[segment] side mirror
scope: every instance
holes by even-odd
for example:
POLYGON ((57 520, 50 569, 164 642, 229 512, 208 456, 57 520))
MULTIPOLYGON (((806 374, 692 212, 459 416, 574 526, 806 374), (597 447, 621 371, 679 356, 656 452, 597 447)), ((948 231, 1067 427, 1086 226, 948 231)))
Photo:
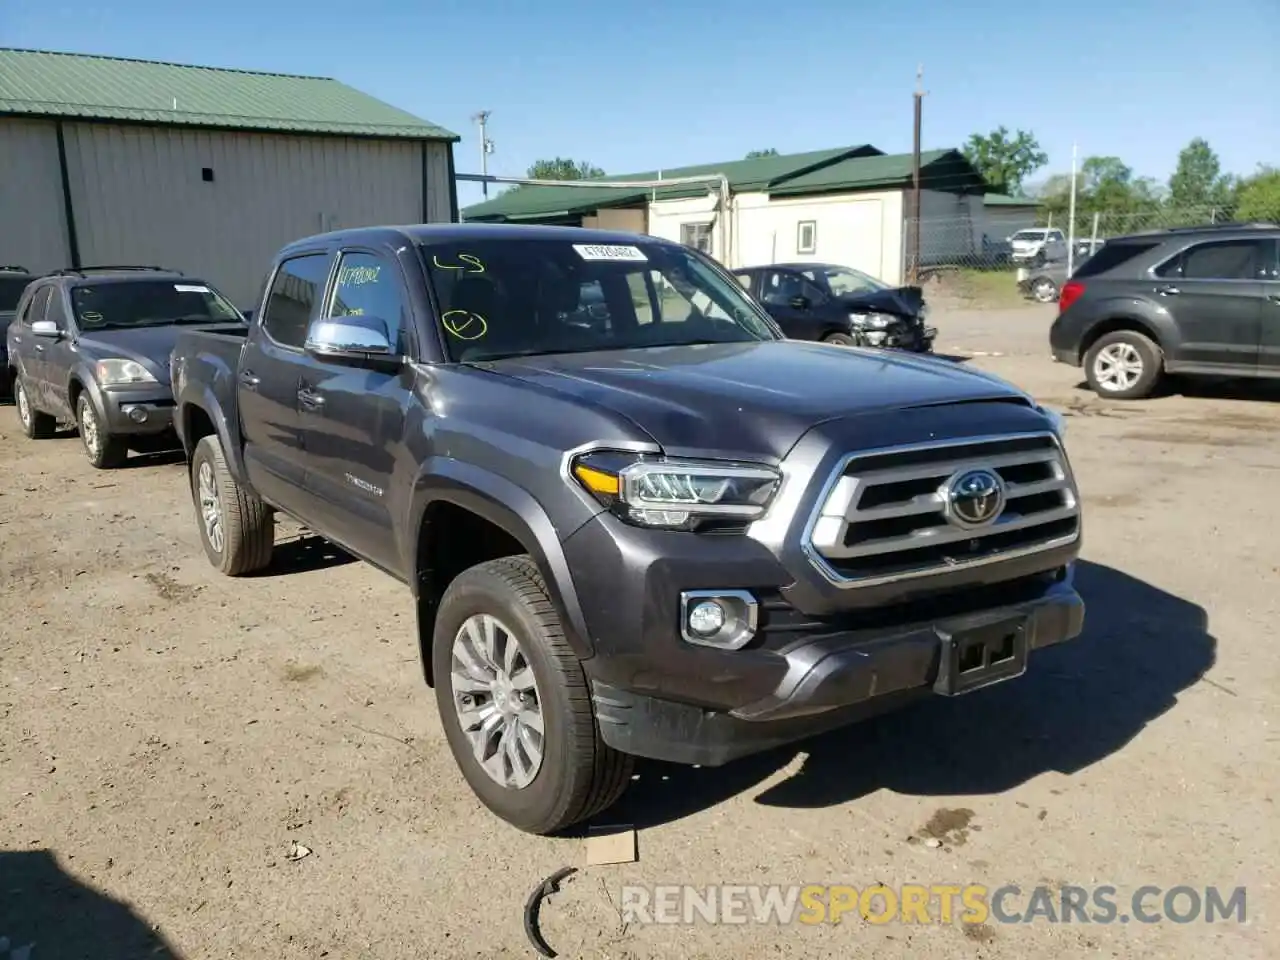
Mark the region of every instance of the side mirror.
POLYGON ((334 362, 359 364, 374 361, 398 363, 401 358, 395 353, 386 323, 378 318, 362 315, 322 318, 311 325, 305 344, 305 351, 318 359, 334 362))
POLYGON ((32 323, 31 328, 32 334, 38 337, 57 339, 62 336, 62 332, 54 321, 46 320, 40 320, 32 323))
POLYGON ((800 310, 808 309, 811 305, 808 297, 802 295, 791 298, 789 303, 792 308, 800 310))

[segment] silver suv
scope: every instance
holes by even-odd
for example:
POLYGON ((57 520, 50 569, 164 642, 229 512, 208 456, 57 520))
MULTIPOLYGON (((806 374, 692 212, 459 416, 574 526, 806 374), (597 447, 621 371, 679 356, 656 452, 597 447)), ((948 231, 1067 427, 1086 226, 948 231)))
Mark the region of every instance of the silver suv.
POLYGON ((1014 263, 1040 265, 1048 261, 1065 260, 1067 253, 1066 239, 1062 230, 1055 228, 1030 228, 1017 231, 1007 239, 1012 247, 1011 259, 1014 263))

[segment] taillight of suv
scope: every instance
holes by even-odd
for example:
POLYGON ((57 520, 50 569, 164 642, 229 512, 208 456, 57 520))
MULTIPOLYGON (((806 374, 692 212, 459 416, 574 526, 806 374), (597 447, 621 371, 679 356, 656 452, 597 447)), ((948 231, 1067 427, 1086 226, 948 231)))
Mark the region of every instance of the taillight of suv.
POLYGON ((1064 284, 1061 289, 1058 302, 1060 314, 1065 313, 1070 307, 1083 293, 1085 289, 1084 284, 1078 281, 1072 280, 1064 284))

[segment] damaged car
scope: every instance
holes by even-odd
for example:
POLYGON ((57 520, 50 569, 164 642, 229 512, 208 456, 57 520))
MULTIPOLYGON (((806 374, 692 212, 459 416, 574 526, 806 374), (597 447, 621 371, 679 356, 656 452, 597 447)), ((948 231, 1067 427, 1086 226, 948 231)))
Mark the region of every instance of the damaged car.
POLYGON ((938 330, 927 325, 927 307, 920 286, 895 287, 851 267, 820 263, 787 263, 733 270, 736 279, 759 301, 789 339, 829 342, 841 345, 900 349, 920 353, 930 353, 938 330))

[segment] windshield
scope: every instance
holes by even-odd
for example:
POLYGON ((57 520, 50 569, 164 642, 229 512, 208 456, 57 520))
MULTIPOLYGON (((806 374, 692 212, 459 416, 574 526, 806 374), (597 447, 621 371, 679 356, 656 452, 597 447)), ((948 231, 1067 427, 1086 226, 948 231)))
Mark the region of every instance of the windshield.
POLYGON ((18 302, 24 290, 34 278, 29 276, 0 276, 0 312, 12 312, 16 310, 18 302))
POLYGON ((854 294, 863 294, 890 289, 888 284, 853 268, 831 266, 802 271, 805 275, 819 284, 829 289, 831 294, 836 297, 854 294))
POLYGON ((638 237, 632 245, 575 244, 563 239, 507 239, 425 244, 420 247, 440 306, 449 360, 466 362, 504 357, 695 344, 779 339, 767 318, 732 278, 721 274, 709 261, 689 248, 651 242, 638 237))
POLYGON ((84 331, 186 323, 201 323, 242 321, 241 315, 228 301, 206 284, 195 282, 185 283, 170 281, 120 281, 75 286, 70 293, 77 324, 84 331))
POLYGON ((1042 241, 1045 237, 1044 231, 1019 231, 1012 236, 1012 241, 1042 241))

